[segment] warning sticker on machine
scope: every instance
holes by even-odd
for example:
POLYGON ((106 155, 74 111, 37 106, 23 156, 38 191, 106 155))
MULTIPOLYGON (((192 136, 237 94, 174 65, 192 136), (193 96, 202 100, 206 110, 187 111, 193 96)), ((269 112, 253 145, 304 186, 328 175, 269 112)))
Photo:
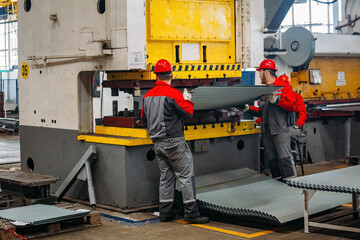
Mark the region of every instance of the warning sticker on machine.
POLYGON ((129 67, 132 68, 143 68, 144 66, 144 53, 140 52, 130 52, 129 55, 129 67))
POLYGON ((338 72, 338 79, 336 81, 336 86, 346 86, 345 72, 338 72))
POLYGON ((29 65, 25 62, 23 62, 21 66, 21 74, 24 79, 28 79, 27 78, 29 74, 29 65))

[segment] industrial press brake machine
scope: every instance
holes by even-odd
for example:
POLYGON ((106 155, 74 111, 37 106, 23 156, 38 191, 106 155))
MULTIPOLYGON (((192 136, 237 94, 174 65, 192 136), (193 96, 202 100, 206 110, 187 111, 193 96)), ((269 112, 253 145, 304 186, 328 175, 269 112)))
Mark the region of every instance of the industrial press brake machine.
POLYGON ((319 162, 338 159, 349 159, 353 156, 359 156, 360 152, 358 147, 359 143, 360 125, 360 82, 359 78, 360 74, 360 54, 358 48, 360 43, 360 39, 358 35, 325 34, 313 34, 304 28, 300 27, 294 27, 287 30, 282 36, 282 47, 286 50, 286 54, 279 56, 286 64, 292 68, 291 79, 291 83, 294 91, 298 92, 303 98, 307 106, 308 119, 304 127, 306 134, 305 138, 307 151, 306 156, 310 162, 319 162))
MULTIPOLYGON (((91 144, 95 146, 98 158, 92 165, 94 188, 98 202, 124 208, 129 208, 156 204, 158 200, 158 190, 159 172, 152 143, 144 126, 137 124, 143 95, 154 85, 155 77, 152 71, 157 59, 167 58, 174 66, 174 76, 173 85, 181 90, 185 87, 191 90, 201 86, 231 85, 240 83, 244 42, 244 6, 239 6, 240 1, 222 0, 179 0, 175 1, 153 0, 140 1, 126 0, 62 0, 21 0, 18 4, 19 50, 19 64, 21 68, 19 77, 21 149, 21 170, 58 176, 64 180, 91 144), (131 95, 131 105, 114 107, 113 116, 104 116, 102 125, 94 126, 92 92, 94 74, 97 70, 107 72, 107 80, 103 82, 103 88, 111 88, 112 96, 127 93, 131 95)), ((259 162, 259 129, 255 128, 253 121, 240 121, 240 117, 229 117, 226 111, 215 109, 197 112, 185 127, 185 137, 192 148, 196 175, 200 175, 245 167, 258 170, 259 162)), ((86 185, 79 181, 75 183, 68 194, 73 197, 84 198, 88 195, 86 185)), ((61 181, 51 189, 56 190, 61 181)))

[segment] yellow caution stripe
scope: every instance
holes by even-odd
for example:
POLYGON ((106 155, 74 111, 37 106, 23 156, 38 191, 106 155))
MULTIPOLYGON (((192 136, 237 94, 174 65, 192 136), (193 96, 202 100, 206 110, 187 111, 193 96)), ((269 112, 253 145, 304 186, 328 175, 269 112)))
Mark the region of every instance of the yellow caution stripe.
MULTIPOLYGON (((178 65, 174 65, 173 68, 173 72, 188 71, 241 71, 241 64, 180 64, 178 65)), ((155 68, 155 66, 151 66, 151 72, 153 72, 155 68)))
POLYGON ((333 167, 337 169, 349 167, 349 165, 340 165, 335 167, 333 167))
MULTIPOLYGON (((233 64, 177 64, 173 65, 173 73, 174 79, 200 79, 223 78, 240 78, 242 75, 242 68, 241 64, 235 63, 233 64)), ((107 79, 110 80, 155 80, 157 76, 153 73, 155 66, 151 64, 149 64, 146 71, 140 71, 126 72, 128 71, 120 72, 108 72, 107 79)))
POLYGON ((263 231, 250 234, 229 230, 216 227, 208 226, 210 225, 196 224, 191 224, 189 223, 182 219, 178 220, 175 220, 175 222, 186 224, 190 224, 192 226, 193 226, 214 231, 231 235, 236 236, 248 238, 252 238, 262 236, 271 233, 275 232, 271 230, 269 230, 263 231))
POLYGON ((131 146, 148 145, 153 144, 153 143, 150 138, 133 138, 110 136, 87 135, 78 135, 78 140, 88 142, 106 144, 116 145, 127 146, 131 146))
MULTIPOLYGON (((352 204, 342 204, 343 207, 353 207, 352 204)), ((360 209, 360 206, 359 207, 360 209)))

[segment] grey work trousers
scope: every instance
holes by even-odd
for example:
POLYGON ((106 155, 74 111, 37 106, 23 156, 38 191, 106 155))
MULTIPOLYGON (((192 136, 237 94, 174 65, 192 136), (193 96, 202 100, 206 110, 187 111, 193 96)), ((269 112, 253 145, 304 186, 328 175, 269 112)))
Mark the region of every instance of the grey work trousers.
POLYGON ((184 206, 184 213, 186 217, 195 217, 200 216, 198 208, 196 204, 195 182, 192 153, 183 136, 178 138, 173 138, 156 140, 154 143, 155 152, 158 158, 158 162, 160 171, 159 200, 160 204, 160 217, 168 217, 172 215, 172 208, 174 200, 176 178, 179 180, 181 189, 184 206))
POLYGON ((265 131, 262 132, 261 139, 264 149, 264 157, 265 161, 267 161, 273 178, 277 178, 280 177, 285 178, 297 176, 296 172, 295 163, 291 152, 290 137, 290 133, 286 132, 277 134, 274 135, 270 133, 269 129, 265 127, 265 131))

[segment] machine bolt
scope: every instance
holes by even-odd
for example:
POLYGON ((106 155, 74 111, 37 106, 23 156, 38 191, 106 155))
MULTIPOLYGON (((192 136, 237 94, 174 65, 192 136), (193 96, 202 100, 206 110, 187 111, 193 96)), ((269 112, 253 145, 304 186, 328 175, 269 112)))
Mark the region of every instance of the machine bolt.
POLYGON ((51 14, 49 17, 50 20, 56 22, 58 20, 57 15, 58 14, 51 14))

